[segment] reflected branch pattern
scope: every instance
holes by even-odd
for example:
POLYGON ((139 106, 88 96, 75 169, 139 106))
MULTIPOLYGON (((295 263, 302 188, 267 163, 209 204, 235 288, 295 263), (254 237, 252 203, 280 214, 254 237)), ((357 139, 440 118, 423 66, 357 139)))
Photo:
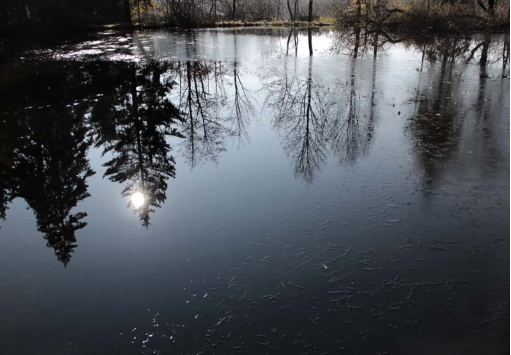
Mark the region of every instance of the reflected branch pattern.
POLYGON ((104 165, 107 169, 104 175, 114 182, 126 183, 122 195, 130 198, 128 206, 134 208, 146 228, 150 225, 150 214, 166 200, 167 180, 175 177, 175 159, 170 153, 172 149, 166 137, 183 137, 174 125, 183 120, 178 110, 170 101, 168 96, 175 83, 170 79, 162 77, 167 68, 165 64, 151 63, 138 69, 131 65, 127 67, 123 82, 113 94, 106 98, 108 105, 100 104, 100 110, 92 109, 91 122, 96 125, 96 147, 103 147, 103 154, 112 153, 114 157, 104 165), (138 197, 138 202, 132 198, 136 193, 138 197), (108 122, 103 121, 105 116, 109 117, 108 122))
POLYGON ((283 78, 278 78, 267 84, 268 92, 266 103, 275 113, 274 120, 274 127, 281 134, 286 152, 291 156, 294 162, 294 168, 295 176, 301 177, 308 183, 313 182, 316 172, 320 169, 326 158, 326 132, 328 125, 326 108, 322 99, 322 95, 318 88, 314 85, 312 60, 309 60, 308 76, 305 80, 295 77, 290 78, 286 72, 283 78))
POLYGON ((77 245, 77 233, 87 226, 87 214, 79 205, 89 197, 88 179, 95 174, 90 164, 88 154, 91 149, 101 150, 105 178, 112 183, 122 184, 122 196, 128 200, 128 207, 134 210, 143 226, 150 227, 152 214, 166 202, 170 179, 176 176, 175 147, 179 147, 185 162, 192 168, 208 162, 218 164, 230 141, 237 142, 239 147, 248 142, 251 122, 260 113, 257 99, 260 95, 271 115, 271 126, 278 134, 284 151, 292 162, 294 176, 311 185, 328 159, 333 158, 341 165, 354 165, 371 150, 377 126, 385 113, 384 92, 386 85, 379 71, 379 58, 392 43, 399 42, 415 51, 421 59, 415 72, 417 81, 408 103, 413 114, 404 124, 413 148, 413 158, 423 174, 425 190, 435 188, 447 165, 454 159, 464 138, 465 116, 469 115, 478 130, 471 139, 481 153, 495 158, 485 159, 484 168, 495 164, 498 152, 487 143, 494 135, 488 104, 494 113, 500 109, 497 100, 489 100, 488 77, 509 76, 509 39, 496 41, 482 35, 474 40, 458 37, 443 38, 397 39, 375 28, 358 28, 336 34, 331 51, 348 55, 338 62, 344 65, 326 72, 313 49, 320 50, 311 30, 300 34, 297 29, 279 31, 284 68, 248 68, 238 60, 237 43, 234 37, 234 62, 192 60, 165 62, 146 60, 140 63, 107 61, 40 63, 25 62, 7 69, 0 85, 0 220, 7 218, 9 205, 17 198, 23 199, 34 213, 36 226, 62 263, 67 266, 77 245), (477 70, 479 85, 472 101, 460 95, 465 70, 477 70), (263 85, 259 91, 252 91, 251 82, 257 80, 263 85), (497 63, 502 63, 502 72, 488 69, 497 63), (300 49, 307 56, 299 59, 299 43, 306 41, 300 49), (355 59, 372 54, 373 61, 355 59))
MULTIPOLYGON (((31 103, 37 97, 40 107, 27 109, 23 107, 2 117, 1 127, 7 140, 3 140, 0 177, 2 184, 1 194, 2 202, 1 217, 5 218, 7 203, 16 198, 23 198, 34 213, 38 231, 42 233, 47 242, 47 246, 53 249, 58 260, 67 265, 77 244, 76 232, 88 225, 84 220, 88 213, 73 211, 79 203, 89 197, 87 181, 94 173, 89 164, 87 154, 92 142, 87 137, 87 128, 84 116, 86 105, 68 106, 57 97, 50 97, 35 90, 27 90, 27 98, 31 103)), ((57 83, 57 90, 67 91, 73 83, 69 78, 57 83)), ((64 72, 68 78, 79 73, 69 70, 64 72)))
MULTIPOLYGON (((377 67, 374 64, 372 70, 373 71, 371 92, 371 98, 369 102, 369 114, 361 112, 360 101, 363 84, 358 82, 357 83, 355 69, 357 64, 355 60, 351 60, 351 66, 350 77, 346 96, 339 101, 335 107, 337 109, 331 114, 332 119, 329 139, 334 153, 340 163, 348 163, 353 164, 358 158, 367 154, 373 137, 374 125, 374 114, 376 87, 375 89, 377 67)), ((337 92, 344 92, 343 88, 338 88, 337 92)))

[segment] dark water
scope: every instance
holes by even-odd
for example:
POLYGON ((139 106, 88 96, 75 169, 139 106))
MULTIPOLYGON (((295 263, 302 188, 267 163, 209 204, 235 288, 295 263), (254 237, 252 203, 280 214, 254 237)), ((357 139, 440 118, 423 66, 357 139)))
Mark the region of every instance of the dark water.
POLYGON ((408 39, 392 45, 396 36, 326 31, 294 33, 284 29, 125 34, 107 33, 86 40, 28 52, 0 66, 0 216, 5 218, 0 225, 0 353, 10 354, 506 354, 509 349, 509 36, 408 39))

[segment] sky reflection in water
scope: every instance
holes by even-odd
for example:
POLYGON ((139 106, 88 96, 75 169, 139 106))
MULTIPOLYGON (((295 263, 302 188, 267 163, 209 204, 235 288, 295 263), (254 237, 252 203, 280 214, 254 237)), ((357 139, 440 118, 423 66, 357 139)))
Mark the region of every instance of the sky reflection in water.
POLYGON ((113 33, 23 55, 23 60, 7 63, 2 72, 0 115, 0 217, 5 217, 0 230, 1 303, 0 342, 6 354, 93 352, 110 354, 227 352, 319 354, 344 350, 350 353, 450 353, 477 354, 482 348, 498 354, 508 350, 509 278, 509 39, 505 36, 413 39, 392 45, 384 35, 330 31, 250 30, 176 32, 148 32, 134 35, 113 33))

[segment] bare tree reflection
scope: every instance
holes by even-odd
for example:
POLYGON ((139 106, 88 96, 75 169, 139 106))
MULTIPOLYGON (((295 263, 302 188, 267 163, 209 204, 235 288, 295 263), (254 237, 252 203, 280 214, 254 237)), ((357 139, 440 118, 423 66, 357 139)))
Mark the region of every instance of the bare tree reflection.
POLYGON ((179 108, 184 119, 183 133, 185 137, 185 155, 193 168, 203 160, 216 162, 220 154, 225 151, 225 136, 229 133, 220 120, 220 112, 221 106, 225 99, 225 93, 222 80, 225 74, 222 69, 217 70, 216 66, 203 62, 194 62, 188 61, 184 63, 178 63, 177 66, 180 85, 180 101, 179 108), (216 96, 209 91, 214 86, 216 96))
POLYGON ((249 89, 244 85, 240 71, 240 65, 236 60, 231 66, 225 63, 217 62, 188 61, 184 63, 179 62, 175 64, 175 71, 176 81, 179 85, 179 94, 176 98, 178 108, 183 118, 184 154, 192 168, 206 161, 218 162, 220 155, 226 151, 226 142, 229 137, 235 137, 241 145, 248 137, 248 126, 254 113, 253 103, 254 99, 249 89))
POLYGON ((287 73, 282 77, 269 83, 266 104, 275 111, 274 126, 280 133, 284 141, 284 149, 293 158, 295 176, 301 177, 308 183, 312 182, 316 173, 321 167, 325 161, 327 140, 325 135, 327 128, 327 112, 320 91, 313 83, 313 62, 310 58, 308 68, 308 76, 306 80, 295 77, 289 78, 287 73))
MULTIPOLYGON (((370 105, 370 111, 368 116, 361 111, 360 103, 362 87, 362 83, 357 80, 356 68, 357 62, 353 58, 351 65, 350 77, 348 87, 347 97, 341 98, 338 104, 330 126, 330 142, 334 153, 340 163, 348 163, 353 164, 359 157, 364 155, 368 152, 373 136, 375 116, 374 111, 375 108, 376 62, 373 62, 373 69, 370 105)), ((342 92, 342 90, 337 91, 342 92)))
POLYGON ((347 28, 341 31, 336 32, 333 43, 332 50, 336 53, 345 54, 355 58, 359 58, 372 50, 373 58, 377 58, 378 52, 385 49, 387 44, 394 44, 402 42, 403 38, 396 38, 379 28, 365 28, 360 26, 356 26, 352 28, 347 28))
POLYGON ((234 34, 234 58, 232 78, 234 89, 234 96, 232 100, 228 100, 230 103, 230 111, 228 119, 230 125, 231 135, 238 139, 238 145, 242 145, 244 141, 249 139, 247 129, 251 119, 254 114, 253 98, 250 92, 243 83, 240 74, 239 68, 240 64, 237 59, 238 54, 237 43, 237 36, 234 34))

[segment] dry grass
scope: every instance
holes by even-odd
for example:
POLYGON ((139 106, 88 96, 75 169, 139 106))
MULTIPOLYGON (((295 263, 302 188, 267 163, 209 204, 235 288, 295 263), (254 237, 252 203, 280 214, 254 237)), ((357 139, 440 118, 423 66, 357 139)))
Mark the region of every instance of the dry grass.
POLYGON ((249 22, 241 21, 223 21, 215 23, 213 26, 218 27, 299 27, 304 28, 315 27, 330 26, 334 25, 333 19, 329 18, 321 18, 317 21, 310 23, 306 21, 297 21, 293 22, 289 21, 253 21, 249 22))

